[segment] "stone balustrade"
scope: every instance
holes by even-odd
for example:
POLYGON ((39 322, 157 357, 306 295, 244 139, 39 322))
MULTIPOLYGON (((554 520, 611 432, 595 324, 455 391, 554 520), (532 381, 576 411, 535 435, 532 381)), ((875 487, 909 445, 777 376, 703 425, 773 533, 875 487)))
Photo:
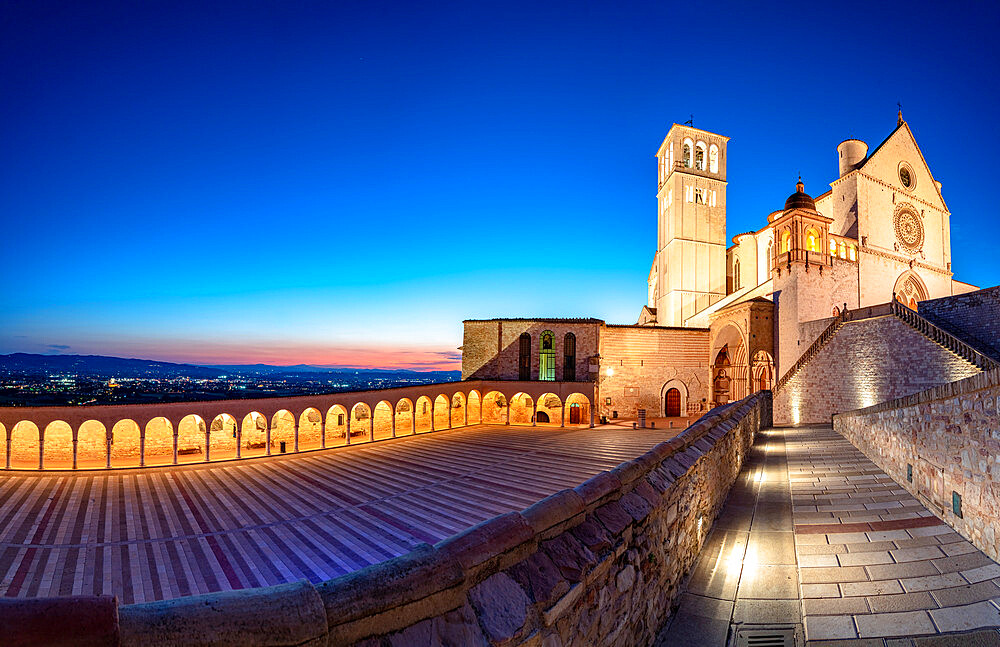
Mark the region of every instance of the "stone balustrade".
MULTIPOLYGON (((771 394, 765 391, 710 412, 676 437, 637 458, 547 498, 518 513, 501 515, 432 546, 424 544, 410 553, 314 586, 306 582, 119 607, 116 632, 99 623, 89 634, 64 626, 65 645, 354 645, 368 647, 387 645, 526 645, 552 647, 575 645, 649 645, 670 615, 672 604, 737 476, 758 430, 771 424, 771 394)), ((81 598, 64 598, 33 608, 39 601, 20 601, 0 607, 0 631, 9 645, 35 644, 29 628, 42 626, 35 612, 58 615, 62 606, 80 603, 81 598)), ((85 603, 107 605, 105 598, 82 598, 85 603)))
POLYGON ((833 417, 834 428, 851 442, 897 482, 923 501, 928 508, 994 560, 1000 560, 1000 442, 1000 369, 994 369, 957 381, 865 408, 838 414, 833 417))

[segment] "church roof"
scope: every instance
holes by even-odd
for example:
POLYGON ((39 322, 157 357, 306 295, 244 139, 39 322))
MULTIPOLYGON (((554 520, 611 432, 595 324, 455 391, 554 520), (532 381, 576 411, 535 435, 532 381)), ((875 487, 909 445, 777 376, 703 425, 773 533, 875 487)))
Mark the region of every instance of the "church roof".
POLYGON ((594 318, 565 318, 525 317, 511 317, 507 318, 475 319, 469 319, 463 320, 463 323, 476 322, 498 322, 517 321, 528 322, 551 323, 566 323, 589 324, 601 324, 605 323, 603 320, 594 318))

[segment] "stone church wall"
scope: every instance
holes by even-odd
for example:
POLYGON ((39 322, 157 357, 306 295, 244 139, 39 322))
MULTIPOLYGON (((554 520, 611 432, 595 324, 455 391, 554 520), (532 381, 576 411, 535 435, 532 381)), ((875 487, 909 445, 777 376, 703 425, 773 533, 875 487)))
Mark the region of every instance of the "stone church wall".
POLYGON ((542 332, 548 330, 553 332, 556 364, 556 381, 562 381, 564 373, 564 342, 566 333, 573 333, 576 337, 576 381, 593 381, 593 376, 590 372, 590 359, 598 354, 599 336, 602 322, 598 320, 545 320, 510 319, 506 320, 465 320, 462 353, 462 379, 517 380, 519 376, 518 360, 520 335, 526 332, 531 335, 531 380, 537 380, 539 373, 539 346, 542 332))
POLYGON ((978 368, 925 337, 895 317, 885 316, 845 323, 833 338, 775 394, 774 413, 776 424, 829 423, 834 413, 861 408, 971 376, 979 372, 978 368))
POLYGON ((918 313, 939 326, 995 358, 1000 358, 1000 286, 965 294, 918 302, 918 313))
POLYGON ((649 417, 664 415, 664 393, 668 383, 681 391, 681 415, 699 415, 710 396, 709 347, 709 329, 651 327, 645 326, 607 326, 602 330, 600 351, 599 414, 612 417, 614 410, 621 417, 635 417, 639 408, 645 408, 649 417))
POLYGON ((994 560, 1000 560, 1000 535, 997 528, 1000 508, 1000 370, 995 370, 864 409, 834 415, 834 428, 857 447, 898 483, 927 504, 932 511, 994 560), (954 494, 961 496, 961 517, 953 512, 954 494), (912 478, 908 478, 908 465, 912 467, 912 478))

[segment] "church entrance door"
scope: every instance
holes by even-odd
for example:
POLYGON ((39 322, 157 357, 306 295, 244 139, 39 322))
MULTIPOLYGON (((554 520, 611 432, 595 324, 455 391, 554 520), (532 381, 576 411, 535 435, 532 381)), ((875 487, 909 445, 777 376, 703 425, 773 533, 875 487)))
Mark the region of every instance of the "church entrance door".
POLYGON ((570 413, 569 420, 570 424, 581 424, 581 410, 578 404, 570 404, 570 413))
POLYGON ((665 413, 666 417, 679 417, 681 414, 681 395, 679 390, 675 388, 667 389, 665 396, 665 413))

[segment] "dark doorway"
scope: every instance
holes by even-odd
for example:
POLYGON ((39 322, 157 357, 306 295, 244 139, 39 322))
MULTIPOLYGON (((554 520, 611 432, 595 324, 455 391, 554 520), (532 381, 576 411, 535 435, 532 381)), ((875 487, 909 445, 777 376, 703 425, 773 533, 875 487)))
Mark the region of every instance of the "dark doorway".
POLYGON ((681 414, 681 395, 679 390, 675 388, 669 388, 665 395, 665 413, 666 417, 679 417, 681 414))
POLYGON ((542 423, 546 423, 550 422, 550 416, 545 412, 540 411, 536 413, 536 422, 542 423))
POLYGON ((519 380, 526 381, 531 379, 531 336, 527 333, 523 333, 519 339, 519 380))

